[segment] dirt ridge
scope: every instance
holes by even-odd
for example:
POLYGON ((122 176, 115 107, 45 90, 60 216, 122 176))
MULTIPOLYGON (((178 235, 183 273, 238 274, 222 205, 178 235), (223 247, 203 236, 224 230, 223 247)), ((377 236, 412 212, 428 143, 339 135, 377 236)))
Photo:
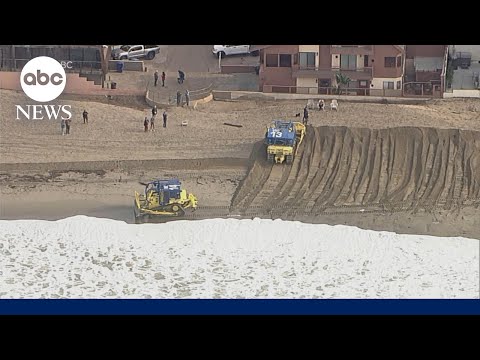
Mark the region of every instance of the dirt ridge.
POLYGON ((467 201, 480 199, 480 132, 467 130, 408 127, 381 129, 355 128, 340 126, 324 126, 316 127, 308 126, 307 134, 292 165, 272 165, 266 161, 265 146, 257 145, 251 157, 252 163, 247 176, 241 183, 232 200, 232 206, 238 209, 246 209, 250 206, 270 208, 277 206, 290 206, 297 209, 302 207, 310 209, 349 204, 355 205, 406 202, 416 206, 434 204, 442 200, 467 201))

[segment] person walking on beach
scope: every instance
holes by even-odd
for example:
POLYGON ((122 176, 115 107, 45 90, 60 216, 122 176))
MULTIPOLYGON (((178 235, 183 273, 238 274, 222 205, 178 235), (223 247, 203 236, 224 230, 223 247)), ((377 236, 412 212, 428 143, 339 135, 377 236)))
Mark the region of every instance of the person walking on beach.
POLYGON ((177 106, 181 106, 181 100, 182 96, 180 92, 181 91, 177 91, 176 97, 177 99, 177 106))
POLYGON ((162 87, 166 86, 165 85, 165 80, 166 76, 165 72, 162 71, 161 79, 162 81, 162 87))
POLYGON ((308 125, 308 119, 309 115, 307 105, 306 107, 305 105, 304 110, 303 120, 302 120, 304 125, 308 125))
POLYGON ((66 134, 70 134, 71 120, 72 119, 67 119, 65 120, 66 130, 66 134))
POLYGON ((179 84, 183 84, 185 79, 185 73, 183 71, 179 70, 178 69, 179 78, 178 76, 178 80, 177 78, 179 84))
POLYGON ((153 132, 155 132, 155 125, 154 127, 155 120, 155 116, 152 116, 150 120, 150 130, 153 132))
POLYGON ((145 117, 144 122, 144 131, 147 132, 148 132, 149 126, 149 121, 147 117, 145 117))
POLYGON ((83 116, 83 120, 84 124, 88 124, 88 113, 84 108, 83 116))
POLYGON ((166 109, 163 113, 163 127, 166 128, 167 126, 167 114, 166 109))
POLYGON ((157 84, 159 77, 158 71, 155 71, 154 76, 154 85, 156 88, 157 84))
POLYGON ((189 105, 190 97, 188 88, 185 92, 185 96, 186 106, 188 107, 189 105))
POLYGON ((61 126, 62 136, 65 135, 65 131, 66 123, 65 119, 62 118, 61 122, 61 126))

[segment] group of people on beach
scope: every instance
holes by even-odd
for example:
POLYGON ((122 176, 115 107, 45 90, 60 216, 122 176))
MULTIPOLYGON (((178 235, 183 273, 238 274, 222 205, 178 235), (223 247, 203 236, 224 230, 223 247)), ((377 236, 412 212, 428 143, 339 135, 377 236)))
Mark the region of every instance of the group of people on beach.
MULTIPOLYGON (((71 124, 72 119, 64 119, 62 118, 60 123, 61 127, 61 131, 62 135, 68 135, 70 134, 71 124)), ((84 125, 85 124, 88 124, 88 113, 85 108, 82 114, 83 120, 84 125)))
MULTIPOLYGON (((303 110, 303 115, 302 122, 304 125, 308 125, 309 115, 308 106, 310 105, 306 104, 303 110)), ((316 108, 320 111, 324 111, 325 109, 325 102, 323 99, 319 99, 318 104, 317 102, 316 108)), ((335 112, 338 108, 338 103, 336 99, 332 99, 330 106, 331 110, 335 110, 335 112)), ((295 116, 299 117, 301 113, 299 113, 295 116)), ((315 109, 315 105, 313 108, 315 109)))
MULTIPOLYGON (((154 74, 154 85, 156 88, 159 78, 159 73, 157 69, 154 74)), ((164 71, 162 71, 161 78, 162 83, 162 87, 165 87, 165 83, 166 75, 164 71)))
MULTIPOLYGON (((182 70, 178 70, 178 76, 177 81, 179 84, 183 84, 185 80, 185 74, 182 70)), ((158 83, 159 78, 160 78, 159 72, 157 69, 154 73, 154 86, 156 87, 158 83)), ((162 83, 162 87, 165 87, 165 83, 166 75, 164 71, 162 71, 161 78, 162 83)))
MULTIPOLYGON (((156 105, 154 105, 151 110, 152 114, 151 118, 145 117, 143 124, 144 124, 144 131, 148 133, 149 130, 153 132, 155 131, 155 121, 158 110, 156 105)), ((167 126, 167 119, 168 115, 166 110, 165 109, 162 115, 163 121, 163 127, 166 128, 167 126)))

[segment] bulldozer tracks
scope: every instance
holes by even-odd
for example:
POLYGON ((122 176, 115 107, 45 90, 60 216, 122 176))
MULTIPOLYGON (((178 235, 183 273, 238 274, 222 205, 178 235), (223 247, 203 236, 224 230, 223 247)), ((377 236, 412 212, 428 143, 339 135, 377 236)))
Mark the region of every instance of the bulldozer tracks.
POLYGON ((184 218, 197 219, 203 219, 213 217, 225 217, 250 218, 254 217, 275 219, 308 216, 347 215, 380 214, 390 214, 402 212, 414 212, 422 210, 428 212, 442 211, 447 210, 452 211, 460 208, 471 207, 480 208, 480 200, 475 201, 471 200, 467 201, 459 199, 446 199, 432 204, 414 204, 407 202, 364 204, 347 204, 319 207, 307 209, 302 207, 282 206, 265 207, 259 206, 250 206, 240 211, 231 206, 199 206, 196 211, 190 214, 186 214, 184 218))
MULTIPOLYGON (((253 217, 288 218, 330 215, 383 214, 402 212, 453 210, 468 207, 480 208, 480 132, 459 130, 409 127, 403 128, 369 129, 329 126, 315 127, 309 126, 292 164, 273 164, 266 161, 266 150, 262 140, 256 143, 249 159, 250 164, 246 175, 238 186, 230 204, 219 206, 199 206, 195 213, 187 213, 183 218, 202 219, 213 217, 226 217, 249 218, 253 217)), ((14 178, 6 174, 0 174, 0 185, 27 186, 45 182, 68 182, 68 179, 37 177, 14 178)), ((176 171, 161 170, 158 176, 188 179, 215 178, 218 173, 208 171, 176 171)), ((237 169, 236 179, 240 179, 245 172, 237 169)), ((239 180, 230 180, 236 184, 239 180)), ((200 195, 199 204, 203 203, 200 195)))
POLYGON ((258 148, 249 171, 232 200, 231 210, 240 214, 274 214, 279 213, 283 216, 326 214, 386 213, 390 212, 447 209, 473 205, 477 207, 480 200, 480 132, 470 131, 420 128, 357 129, 353 128, 324 126, 315 128, 310 125, 292 165, 273 165, 266 162, 264 149, 258 148))

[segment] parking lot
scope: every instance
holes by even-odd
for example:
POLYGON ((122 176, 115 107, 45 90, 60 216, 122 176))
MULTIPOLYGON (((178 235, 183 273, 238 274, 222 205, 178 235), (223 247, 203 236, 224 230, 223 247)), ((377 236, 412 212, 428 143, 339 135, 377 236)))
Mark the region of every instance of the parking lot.
POLYGON ((453 54, 454 52, 458 54, 460 52, 467 52, 471 53, 471 64, 468 69, 464 69, 458 68, 454 72, 452 83, 452 88, 457 90, 460 89, 467 90, 471 90, 476 89, 474 82, 474 74, 480 74, 480 45, 454 45, 450 47, 450 53, 453 54))
MULTIPOLYGON (((168 102, 179 91, 184 93, 186 89, 193 91, 211 86, 218 90, 231 90, 258 91, 258 76, 254 73, 220 74, 219 59, 212 53, 213 45, 161 45, 159 54, 152 60, 144 60, 146 69, 144 73, 129 71, 118 73, 113 72, 109 74, 109 80, 117 83, 119 89, 124 88, 149 89, 151 98, 162 103, 168 102), (153 82, 155 70, 166 72, 166 82, 165 87, 160 86, 154 87, 153 82), (179 68, 186 73, 186 79, 184 84, 178 84, 177 80, 179 68)), ((228 65, 249 65, 258 64, 259 56, 233 55, 221 59, 221 64, 228 65)))

